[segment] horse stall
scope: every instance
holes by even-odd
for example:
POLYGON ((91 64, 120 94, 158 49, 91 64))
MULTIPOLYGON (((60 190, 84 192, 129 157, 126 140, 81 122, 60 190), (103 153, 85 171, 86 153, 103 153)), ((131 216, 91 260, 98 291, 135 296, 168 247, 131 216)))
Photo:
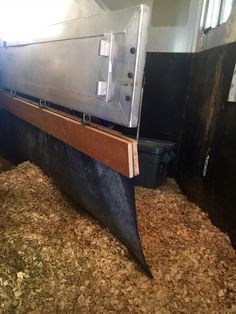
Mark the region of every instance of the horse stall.
POLYGON ((236 192, 236 129, 235 125, 236 80, 236 0, 146 0, 140 1, 90 0, 0 0, 0 313, 232 313, 236 312, 236 192))

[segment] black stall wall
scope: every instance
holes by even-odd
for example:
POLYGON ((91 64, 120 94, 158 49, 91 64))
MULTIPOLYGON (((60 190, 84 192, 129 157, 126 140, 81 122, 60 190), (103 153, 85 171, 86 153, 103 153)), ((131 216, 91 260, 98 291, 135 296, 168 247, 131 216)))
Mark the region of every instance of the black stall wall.
POLYGON ((140 136, 143 137, 167 141, 176 142, 176 158, 169 164, 169 176, 175 176, 178 163, 181 138, 184 119, 186 97, 187 93, 192 56, 192 54, 186 53, 154 53, 148 52, 147 54, 145 70, 145 85, 143 99, 142 113, 140 131, 140 136))
POLYGON ((228 95, 236 59, 236 42, 194 54, 156 53, 148 53, 145 71, 145 83, 140 136, 177 142, 177 156, 169 174, 175 177, 183 190, 190 199, 209 212, 210 216, 214 223, 229 234, 232 240, 236 246, 236 117, 236 104, 227 102, 228 95), (205 165, 205 174, 203 174, 205 165))
POLYGON ((235 232, 236 226, 236 104, 227 102, 228 95, 231 83, 234 68, 236 60, 236 42, 201 52, 194 55, 192 61, 188 91, 186 102, 185 120, 180 145, 181 145, 177 169, 177 178, 179 183, 184 191, 190 198, 208 211, 213 221, 226 232, 228 232, 234 244, 236 244, 236 236, 235 232))
POLYGON ((141 125, 141 136, 157 139, 178 142, 180 135, 184 117, 185 101, 189 79, 189 76, 192 54, 182 53, 154 53, 148 52, 147 54, 145 72, 145 84, 143 101, 141 125))

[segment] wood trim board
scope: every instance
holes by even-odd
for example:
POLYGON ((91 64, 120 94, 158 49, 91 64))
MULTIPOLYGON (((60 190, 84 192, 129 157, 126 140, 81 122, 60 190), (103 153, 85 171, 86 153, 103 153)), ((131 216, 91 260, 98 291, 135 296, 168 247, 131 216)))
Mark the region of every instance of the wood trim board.
POLYGON ((131 178, 139 174, 137 150, 137 141, 118 134, 100 129, 98 125, 85 125, 77 118, 73 116, 67 115, 62 112, 57 111, 46 108, 41 108, 35 104, 18 97, 13 97, 0 92, 0 107, 21 119, 51 135, 72 147, 79 150, 89 156, 100 162, 123 175, 131 178))

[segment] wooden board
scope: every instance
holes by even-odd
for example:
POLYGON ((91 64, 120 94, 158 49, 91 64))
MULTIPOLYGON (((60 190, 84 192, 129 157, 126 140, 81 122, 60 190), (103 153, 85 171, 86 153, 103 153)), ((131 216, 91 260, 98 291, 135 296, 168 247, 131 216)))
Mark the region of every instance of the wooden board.
POLYGON ((93 124, 93 126, 83 125, 80 120, 72 116, 66 115, 57 111, 53 111, 49 109, 41 108, 35 104, 17 97, 13 97, 2 93, 0 95, 0 107, 38 128, 51 135, 74 148, 99 161, 105 165, 122 174, 127 177, 131 178, 138 174, 137 142, 127 137, 113 133, 113 134, 101 129, 93 124))

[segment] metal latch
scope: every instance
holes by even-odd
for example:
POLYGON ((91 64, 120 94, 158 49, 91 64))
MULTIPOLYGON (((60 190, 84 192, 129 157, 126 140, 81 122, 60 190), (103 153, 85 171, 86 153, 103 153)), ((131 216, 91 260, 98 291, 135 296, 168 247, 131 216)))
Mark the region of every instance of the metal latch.
POLYGON ((97 81, 97 88, 96 92, 98 96, 105 96, 107 102, 111 100, 112 76, 113 66, 113 46, 114 36, 112 32, 105 34, 104 39, 100 40, 99 45, 99 56, 103 57, 108 59, 108 67, 107 80, 101 81, 97 81))

